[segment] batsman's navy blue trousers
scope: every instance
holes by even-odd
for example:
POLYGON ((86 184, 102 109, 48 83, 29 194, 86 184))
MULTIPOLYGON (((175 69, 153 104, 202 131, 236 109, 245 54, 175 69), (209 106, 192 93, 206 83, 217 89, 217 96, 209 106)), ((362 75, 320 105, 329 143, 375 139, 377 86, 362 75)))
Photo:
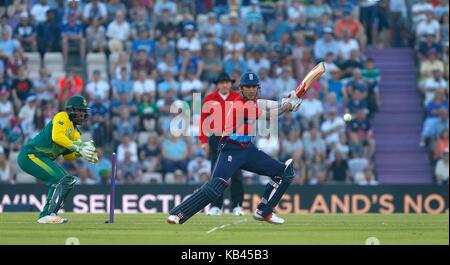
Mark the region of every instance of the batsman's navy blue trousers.
POLYGON ((233 174, 238 170, 241 169, 252 172, 257 174, 271 177, 280 176, 283 174, 285 168, 285 164, 273 158, 256 148, 256 147, 252 142, 247 146, 241 146, 237 143, 224 140, 219 144, 219 154, 211 176, 214 178, 218 177, 228 181, 233 174))

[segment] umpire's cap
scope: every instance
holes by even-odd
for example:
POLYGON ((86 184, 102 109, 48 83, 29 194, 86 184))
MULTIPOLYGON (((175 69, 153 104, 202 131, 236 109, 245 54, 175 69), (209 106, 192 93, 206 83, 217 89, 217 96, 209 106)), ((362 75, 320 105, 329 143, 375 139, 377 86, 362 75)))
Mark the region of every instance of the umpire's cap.
POLYGON ((223 71, 215 81, 214 83, 216 84, 222 81, 229 81, 234 84, 235 80, 231 79, 229 75, 227 74, 229 73, 224 72, 223 71))

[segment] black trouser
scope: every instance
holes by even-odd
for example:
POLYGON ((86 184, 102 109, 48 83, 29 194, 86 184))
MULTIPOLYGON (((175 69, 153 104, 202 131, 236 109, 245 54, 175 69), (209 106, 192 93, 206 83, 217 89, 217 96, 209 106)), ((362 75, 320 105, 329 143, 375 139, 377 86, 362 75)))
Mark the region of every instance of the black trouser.
MULTIPOLYGON (((231 209, 238 206, 242 206, 243 198, 244 194, 242 178, 242 173, 239 169, 236 173, 231 176, 231 183, 230 187, 231 197, 231 209)), ((209 139, 209 157, 212 166, 211 171, 213 170, 217 160, 218 154, 218 149, 219 143, 221 136, 210 136, 209 139)), ((218 198, 216 202, 211 203, 211 206, 214 207, 222 208, 223 204, 223 195, 218 198)))

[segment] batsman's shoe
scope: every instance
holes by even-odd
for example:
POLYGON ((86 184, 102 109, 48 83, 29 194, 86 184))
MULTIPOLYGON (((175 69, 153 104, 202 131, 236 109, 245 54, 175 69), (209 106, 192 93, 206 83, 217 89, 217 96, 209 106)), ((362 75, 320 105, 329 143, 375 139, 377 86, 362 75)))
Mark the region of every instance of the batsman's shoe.
POLYGON ((232 209, 234 210, 232 211, 234 215, 239 216, 243 216, 244 214, 243 208, 239 206, 236 207, 232 209))
POLYGON ((220 208, 216 207, 211 207, 207 213, 208 216, 218 216, 222 215, 222 210, 220 208))
POLYGON ((38 220, 37 222, 41 224, 49 224, 47 223, 55 224, 59 224, 66 223, 69 221, 65 218, 60 217, 53 213, 52 214, 45 216, 39 219, 38 220))
POLYGON ((271 224, 284 224, 285 220, 282 218, 278 216, 274 213, 269 214, 266 218, 262 217, 258 212, 255 212, 253 216, 255 220, 261 221, 265 221, 271 224))
POLYGON ((167 222, 170 224, 179 224, 180 218, 178 216, 174 215, 170 215, 168 218, 167 222))

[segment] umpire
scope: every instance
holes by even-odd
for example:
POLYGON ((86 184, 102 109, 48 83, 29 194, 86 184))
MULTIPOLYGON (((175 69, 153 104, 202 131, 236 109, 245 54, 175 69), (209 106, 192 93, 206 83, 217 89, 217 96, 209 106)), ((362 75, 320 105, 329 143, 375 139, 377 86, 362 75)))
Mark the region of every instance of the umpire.
MULTIPOLYGON (((231 89, 234 82, 226 72, 222 72, 215 82, 217 89, 216 91, 209 94, 205 97, 202 108, 200 128, 200 139, 203 150, 209 154, 209 158, 213 169, 217 159, 218 153, 218 146, 225 124, 225 101, 233 101, 241 94, 238 92, 231 89), (212 111, 217 108, 208 109, 208 108, 203 109, 208 101, 209 106, 220 103, 221 107, 221 112, 219 113, 212 111), (221 119, 222 123, 219 127, 215 122, 221 119), (205 125, 205 121, 208 117, 208 121, 205 125), (207 126, 204 130, 203 126, 207 126)), ((243 210, 242 205, 244 190, 243 192, 242 174, 239 169, 231 178, 231 183, 230 188, 233 212, 236 215, 243 215, 243 210)), ((216 202, 211 203, 211 207, 207 214, 210 215, 222 215, 223 197, 222 195, 216 202)))

